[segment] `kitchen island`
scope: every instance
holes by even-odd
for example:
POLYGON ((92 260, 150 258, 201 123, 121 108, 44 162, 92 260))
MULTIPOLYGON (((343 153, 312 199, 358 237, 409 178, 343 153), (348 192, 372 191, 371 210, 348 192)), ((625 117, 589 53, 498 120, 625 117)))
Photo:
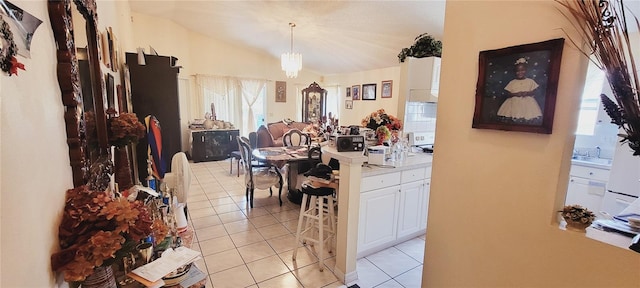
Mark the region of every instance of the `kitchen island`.
POLYGON ((337 152, 334 147, 325 146, 322 153, 340 161, 340 182, 338 194, 338 221, 336 245, 336 266, 334 270, 337 277, 346 284, 354 283, 358 278, 356 271, 356 260, 360 258, 424 233, 426 226, 432 155, 426 154, 412 154, 403 161, 388 163, 382 166, 365 165, 367 158, 360 152, 337 152))

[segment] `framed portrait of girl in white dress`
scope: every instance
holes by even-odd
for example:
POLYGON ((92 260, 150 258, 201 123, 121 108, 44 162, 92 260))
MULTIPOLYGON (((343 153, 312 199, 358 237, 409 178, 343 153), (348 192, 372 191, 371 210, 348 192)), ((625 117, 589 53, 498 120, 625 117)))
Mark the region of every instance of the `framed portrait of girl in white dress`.
POLYGON ((479 74, 476 92, 476 100, 472 128, 491 129, 551 134, 552 130, 562 51, 564 40, 562 38, 493 50, 481 51, 479 55, 479 74))

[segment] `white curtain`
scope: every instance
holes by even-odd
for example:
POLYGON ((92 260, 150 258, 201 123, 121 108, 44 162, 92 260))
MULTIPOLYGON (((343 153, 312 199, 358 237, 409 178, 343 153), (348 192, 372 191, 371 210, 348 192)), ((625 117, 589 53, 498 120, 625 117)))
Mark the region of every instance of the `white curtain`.
POLYGON ((203 118, 206 112, 211 112, 211 102, 215 105, 217 119, 227 121, 233 123, 237 128, 242 119, 242 110, 238 89, 238 80, 235 78, 219 76, 196 75, 195 77, 197 88, 198 86, 195 106, 192 112, 193 117, 203 118))
POLYGON ((266 87, 266 80, 256 80, 252 79, 250 80, 241 80, 240 83, 242 99, 244 100, 248 107, 247 115, 248 119, 247 127, 242 127, 244 131, 257 131, 256 123, 255 118, 255 114, 253 108, 253 106, 258 98, 266 87))
POLYGON ((339 110, 340 112, 339 105, 339 99, 341 99, 340 93, 341 89, 339 85, 335 85, 331 86, 328 86, 325 88, 327 91, 326 107, 326 111, 325 115, 328 117, 330 112, 333 117, 338 118, 339 118, 339 110))

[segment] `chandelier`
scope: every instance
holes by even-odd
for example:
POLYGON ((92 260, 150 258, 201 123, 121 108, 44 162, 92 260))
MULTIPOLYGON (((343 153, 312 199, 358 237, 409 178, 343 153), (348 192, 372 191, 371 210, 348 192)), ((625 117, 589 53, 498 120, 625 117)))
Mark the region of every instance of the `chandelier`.
POLYGON ((289 23, 290 28, 291 32, 290 52, 282 54, 281 59, 281 64, 282 70, 286 72, 286 76, 289 78, 296 78, 298 74, 302 67, 302 57, 300 53, 293 53, 293 28, 297 25, 294 23, 289 23))

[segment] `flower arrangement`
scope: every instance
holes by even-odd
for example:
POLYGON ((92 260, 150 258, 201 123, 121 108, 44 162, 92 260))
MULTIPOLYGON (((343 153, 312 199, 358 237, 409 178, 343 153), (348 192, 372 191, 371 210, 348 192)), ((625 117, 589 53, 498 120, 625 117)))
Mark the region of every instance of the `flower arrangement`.
POLYGON ((83 281, 97 267, 110 265, 134 249, 141 239, 153 234, 158 243, 167 235, 168 229, 162 220, 158 219, 154 221, 148 208, 140 201, 129 202, 126 198, 115 198, 104 191, 95 191, 84 185, 66 191, 66 200, 61 223, 59 227, 59 239, 61 250, 51 256, 53 270, 63 273, 65 281, 83 281))
POLYGON ((375 131, 378 144, 382 144, 384 141, 389 140, 393 136, 397 136, 398 132, 403 128, 403 124, 401 120, 394 116, 386 113, 385 109, 380 109, 373 112, 369 115, 362 119, 361 125, 375 131))
MULTIPOLYGON (((120 113, 119 116, 113 116, 109 117, 107 123, 109 136, 108 134, 110 146, 123 147, 131 143, 137 143, 139 139, 144 137, 146 130, 145 126, 139 122, 135 113, 120 113)), ((108 110, 106 114, 115 115, 115 110, 110 113, 108 110)))
MULTIPOLYGON (((118 115, 114 108, 110 108, 105 112, 108 116, 107 121, 108 137, 109 145, 121 148, 131 143, 136 143, 145 136, 146 130, 145 126, 139 122, 135 113, 121 113, 118 115)), ((97 146, 98 144, 95 115, 92 111, 89 111, 84 113, 87 141, 92 146, 97 146)))
POLYGON ((385 109, 379 109, 362 119, 361 124, 363 126, 375 130, 381 126, 386 126, 390 130, 401 130, 403 127, 402 121, 396 117, 392 115, 386 113, 385 109))
MULTIPOLYGON (((588 47, 587 51, 580 50, 587 57, 592 54, 598 67, 606 72, 606 76, 614 96, 615 102, 605 95, 600 95, 605 110, 612 120, 613 124, 624 130, 625 134, 619 134, 622 143, 627 143, 633 151, 633 155, 640 156, 640 83, 638 73, 638 68, 633 56, 631 43, 638 40, 630 40, 626 19, 634 19, 640 31, 640 23, 637 18, 630 13, 624 13, 625 8, 622 0, 589 0, 585 1, 557 2, 569 12, 564 15, 575 22, 575 26, 583 41, 588 47)), ((575 47, 582 47, 582 45, 572 41, 575 47)))
POLYGON ((590 225, 595 219, 595 214, 587 209, 579 205, 568 205, 563 207, 563 210, 559 211, 567 223, 571 223, 570 222, 583 224, 586 226, 590 225))

